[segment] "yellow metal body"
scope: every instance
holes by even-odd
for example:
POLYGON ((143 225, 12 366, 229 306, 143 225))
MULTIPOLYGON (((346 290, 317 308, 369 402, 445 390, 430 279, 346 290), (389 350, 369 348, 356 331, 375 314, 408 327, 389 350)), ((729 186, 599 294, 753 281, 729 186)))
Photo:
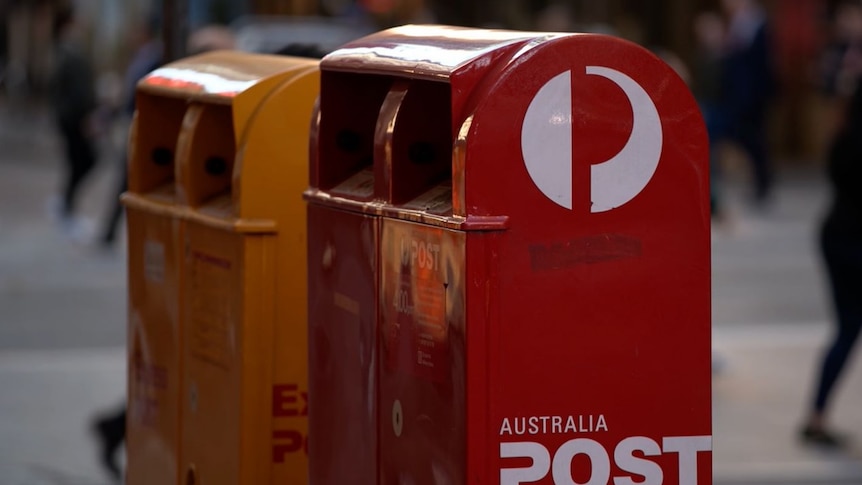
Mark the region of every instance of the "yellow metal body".
POLYGON ((307 184, 309 127, 319 87, 318 61, 234 52, 216 52, 188 58, 155 70, 138 84, 137 110, 130 137, 129 190, 123 197, 128 212, 129 270, 129 405, 127 443, 128 485, 175 484, 233 485, 307 482, 306 423, 307 368, 305 211, 301 195, 307 184))

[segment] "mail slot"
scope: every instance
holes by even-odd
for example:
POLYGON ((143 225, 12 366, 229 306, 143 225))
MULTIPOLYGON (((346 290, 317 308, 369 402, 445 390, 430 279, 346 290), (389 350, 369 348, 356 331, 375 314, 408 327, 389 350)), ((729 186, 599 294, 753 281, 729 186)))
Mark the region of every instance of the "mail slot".
POLYGON ((305 213, 302 197, 307 170, 309 125, 319 86, 318 61, 234 52, 216 52, 188 58, 153 71, 139 83, 128 192, 123 199, 129 211, 129 278, 130 284, 128 482, 192 484, 307 483, 305 399, 307 394, 306 322, 305 213))
POLYGON ((310 188, 306 191, 309 231, 310 478, 316 485, 413 483, 588 484, 622 483, 711 484, 710 257, 707 138, 696 102, 674 71, 646 49, 612 36, 480 30, 440 26, 405 26, 371 35, 346 45, 321 60, 321 97, 313 133, 310 188), (359 114, 345 98, 363 100, 359 114))

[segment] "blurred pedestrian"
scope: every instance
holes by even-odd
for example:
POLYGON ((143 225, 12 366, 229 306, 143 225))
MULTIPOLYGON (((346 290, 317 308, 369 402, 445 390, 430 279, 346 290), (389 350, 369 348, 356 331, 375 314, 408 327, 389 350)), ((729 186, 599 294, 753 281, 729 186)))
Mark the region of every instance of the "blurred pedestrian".
MULTIPOLYGON (((125 72, 124 87, 124 103, 122 107, 122 118, 119 122, 128 127, 135 110, 136 85, 138 81, 162 63, 163 48, 159 38, 159 29, 158 18, 154 16, 132 30, 130 39, 134 49, 134 54, 125 72)), ((110 211, 104 221, 100 239, 101 245, 108 250, 114 247, 118 226, 123 213, 120 197, 127 187, 127 147, 123 148, 120 163, 120 171, 115 191, 111 194, 110 211)))
MULTIPOLYGON (((134 114, 137 82, 161 64, 163 52, 161 43, 158 36, 158 17, 153 17, 132 31, 131 41, 136 48, 125 74, 125 87, 123 113, 125 118, 124 123, 128 127, 128 122, 134 114)), ((100 462, 112 477, 119 480, 122 474, 117 461, 118 452, 125 440, 126 430, 126 408, 125 404, 117 409, 97 416, 93 421, 92 429, 98 441, 100 462)), ((127 165, 128 150, 125 146, 120 162, 120 171, 115 191, 111 195, 110 206, 111 210, 105 221, 100 243, 107 249, 114 246, 118 226, 123 212, 120 196, 127 189, 128 163, 127 165)))
POLYGON ((59 219, 63 231, 77 241, 88 238, 92 229, 90 221, 79 216, 76 211, 81 185, 95 166, 97 157, 95 143, 99 129, 94 77, 94 73, 90 62, 76 38, 74 9, 70 6, 59 7, 53 21, 53 33, 55 44, 55 67, 51 84, 51 99, 65 150, 66 171, 60 200, 50 208, 59 219))
POLYGON ((722 0, 722 6, 728 18, 728 23, 723 60, 721 64, 721 105, 725 124, 727 139, 742 148, 751 164, 754 183, 754 202, 761 207, 768 201, 773 185, 773 173, 768 149, 766 127, 766 116, 775 87, 773 57, 766 13, 756 0, 722 0))
POLYGON ((276 55, 288 56, 315 59, 320 59, 326 55, 326 54, 319 45, 315 44, 292 43, 278 49, 273 53, 276 55))
POLYGON ((833 339, 823 357, 810 409, 801 429, 801 437, 807 442, 831 446, 843 445, 843 439, 832 431, 827 423, 827 412, 835 387, 858 338, 862 324, 862 83, 860 79, 862 60, 858 46, 846 49, 841 65, 846 72, 839 77, 851 76, 855 81, 855 87, 846 109, 843 122, 832 142, 827 156, 829 177, 833 194, 831 205, 822 224, 820 235, 820 245, 827 273, 836 329, 833 339))
POLYGON ((234 32, 228 26, 217 24, 213 24, 204 26, 194 30, 190 35, 186 47, 186 51, 189 56, 217 50, 231 50, 236 48, 236 37, 234 32))
POLYGON ((835 136, 839 124, 844 118, 844 113, 855 88, 859 75, 858 60, 862 53, 862 0, 843 0, 836 5, 832 13, 830 34, 819 59, 819 88, 827 103, 828 109, 828 140, 835 136))
POLYGON ((724 119, 721 108, 721 68, 725 31, 724 21, 718 12, 704 11, 696 15, 693 26, 696 54, 694 58, 692 74, 692 91, 699 105, 706 126, 709 141, 710 171, 710 198, 711 214, 714 220, 723 220, 726 214, 721 198, 719 145, 725 131, 724 119))
POLYGON ((99 448, 99 459, 106 472, 115 480, 120 481, 122 478, 122 472, 118 463, 117 456, 120 448, 125 441, 126 429, 126 406, 124 404, 116 410, 105 414, 96 418, 93 423, 92 430, 98 440, 99 448))

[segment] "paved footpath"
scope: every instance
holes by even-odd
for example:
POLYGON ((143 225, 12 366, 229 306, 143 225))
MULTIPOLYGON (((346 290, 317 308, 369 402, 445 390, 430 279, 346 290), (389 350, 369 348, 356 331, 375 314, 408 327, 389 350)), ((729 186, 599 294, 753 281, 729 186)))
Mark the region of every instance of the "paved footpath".
MULTIPOLYGON (((62 235, 48 215, 47 202, 60 184, 60 149, 49 118, 41 111, 13 108, 0 99, 0 485, 100 485, 109 483, 95 459, 95 445, 88 433, 88 422, 95 411, 120 405, 125 392, 125 255, 121 246, 113 253, 100 251, 90 245, 73 243, 62 235)), ((106 210, 116 171, 109 143, 103 149, 104 157, 86 186, 81 205, 83 213, 98 222, 106 210)))
POLYGON ((856 435, 849 450, 837 452, 804 446, 797 440, 798 425, 807 401, 821 345, 828 338, 829 328, 826 324, 812 324, 783 328, 770 325, 716 329, 714 333, 714 350, 726 363, 724 369, 714 377, 713 388, 714 456, 714 476, 716 484, 737 485, 773 484, 777 485, 862 484, 862 360, 857 358, 845 378, 835 403, 834 420, 843 430, 856 435))

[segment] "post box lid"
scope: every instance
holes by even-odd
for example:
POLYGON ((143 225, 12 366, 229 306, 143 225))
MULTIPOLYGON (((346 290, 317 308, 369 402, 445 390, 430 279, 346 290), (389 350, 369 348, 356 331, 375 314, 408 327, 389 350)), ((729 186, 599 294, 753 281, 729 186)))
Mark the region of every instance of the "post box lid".
POLYGON ((256 89, 253 88, 277 82, 297 68, 306 67, 317 61, 309 59, 306 64, 296 59, 282 56, 255 54, 237 51, 213 51, 179 60, 158 68, 143 78, 138 85, 138 91, 165 96, 187 98, 185 99, 221 104, 233 104, 237 98, 256 89))
POLYGON ((269 55, 227 50, 209 52, 179 60, 152 71, 137 84, 137 92, 149 95, 180 99, 210 104, 229 106, 233 113, 234 135, 237 143, 242 136, 250 117, 267 96, 282 83, 297 76, 303 76, 310 69, 316 69, 319 60, 285 56, 269 55))
MULTIPOLYGON (((344 71, 394 75, 422 79, 446 81, 455 73, 470 66, 496 51, 507 46, 524 43, 533 39, 543 39, 557 34, 481 29, 436 25, 405 25, 376 33, 349 43, 325 57, 321 62, 321 70, 344 71)), ((487 67, 489 63, 483 62, 481 67, 487 67)))

